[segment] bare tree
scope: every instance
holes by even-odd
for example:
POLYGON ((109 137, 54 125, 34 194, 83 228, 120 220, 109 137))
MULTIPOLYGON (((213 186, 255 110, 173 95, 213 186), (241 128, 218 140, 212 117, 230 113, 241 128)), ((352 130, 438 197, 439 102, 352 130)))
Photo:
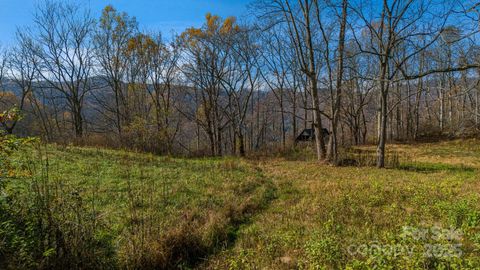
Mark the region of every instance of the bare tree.
MULTIPOLYGON (((241 156, 245 156, 246 152, 245 142, 246 124, 246 118, 251 98, 254 92, 258 87, 260 72, 257 61, 259 57, 259 47, 255 41, 258 36, 257 32, 245 27, 239 27, 233 31, 228 39, 224 39, 225 45, 232 48, 232 52, 229 54, 229 58, 227 62, 226 71, 223 78, 221 78, 221 85, 225 88, 228 98, 227 114, 234 131, 233 151, 236 152, 236 146, 238 141, 238 151, 241 156)), ((233 20, 230 29, 236 26, 233 20)))
POLYGON ((38 71, 42 79, 47 83, 49 87, 56 90, 65 98, 75 136, 80 138, 84 132, 84 123, 83 108, 86 94, 92 89, 89 80, 92 69, 92 60, 93 54, 91 38, 94 22, 88 10, 84 10, 74 5, 57 2, 47 2, 37 8, 34 15, 35 35, 36 49, 35 53, 38 58, 43 60, 37 65, 38 71))
MULTIPOLYGON (((336 89, 335 93, 331 93, 332 99, 331 103, 332 108, 331 121, 332 122, 331 126, 332 130, 328 145, 327 159, 331 161, 335 164, 337 163, 338 155, 338 139, 337 130, 340 116, 341 108, 342 86, 343 81, 344 65, 346 25, 347 21, 347 14, 348 0, 342 0, 341 8, 340 23, 340 30, 338 38, 338 43, 336 65, 337 63, 336 82, 336 89)), ((320 17, 319 19, 319 23, 321 26, 320 17)), ((318 8, 318 4, 315 6, 318 8)), ((316 12, 319 14, 319 11, 316 12)))
POLYGON ((274 1, 261 1, 259 4, 262 13, 260 18, 270 20, 273 24, 284 23, 287 25, 288 32, 299 63, 300 69, 308 79, 308 89, 311 96, 316 145, 317 159, 322 161, 326 156, 326 149, 323 137, 323 132, 318 90, 319 62, 317 40, 315 33, 319 30, 315 20, 318 2, 313 0, 299 0, 295 2, 288 0, 276 0, 274 1), (275 20, 274 17, 278 17, 282 20, 275 20))
POLYGON ((210 150, 212 155, 221 155, 223 147, 222 138, 223 129, 227 126, 224 113, 226 104, 222 104, 221 99, 224 89, 222 85, 222 80, 227 70, 227 61, 232 49, 228 46, 224 46, 223 40, 225 35, 231 35, 233 31, 237 31, 237 26, 231 23, 235 18, 228 18, 224 20, 217 16, 207 14, 206 19, 206 23, 201 29, 193 28, 188 29, 183 34, 185 53, 191 59, 181 68, 185 75, 190 81, 195 93, 195 100, 197 105, 194 119, 206 132, 210 142, 210 150))
MULTIPOLYGON (((432 25, 432 29, 427 33, 419 31, 417 24, 422 20, 427 19, 427 9, 430 8, 430 1, 395 0, 390 3, 386 1, 383 2, 379 17, 372 18, 365 15, 367 11, 363 10, 359 7, 352 9, 360 19, 367 30, 372 41, 368 47, 364 47, 358 41, 357 43, 362 51, 378 58, 379 71, 376 81, 378 82, 379 94, 379 108, 377 162, 377 167, 384 167, 385 163, 385 147, 387 136, 388 99, 392 81, 396 78, 401 66, 410 58, 417 54, 433 43, 436 39, 435 34, 440 30, 438 25, 432 25), (393 60, 398 53, 398 49, 399 45, 413 42, 411 38, 421 36, 432 39, 432 41, 422 48, 415 48, 400 60, 393 60)), ((444 21, 440 23, 440 29, 443 24, 444 21)))
POLYGON ((179 41, 175 39, 170 43, 165 44, 160 33, 157 33, 154 38, 156 46, 150 59, 149 69, 148 73, 149 79, 152 85, 147 89, 155 108, 155 115, 157 131, 161 137, 167 143, 167 152, 171 153, 174 140, 179 127, 179 122, 174 123, 173 119, 174 107, 174 89, 175 85, 179 80, 180 75, 179 64, 181 50, 179 41))
MULTIPOLYGON (((4 91, 3 90, 3 83, 5 75, 7 60, 7 52, 0 44, 0 90, 4 91)), ((0 95, 0 102, 2 97, 0 95)))
MULTIPOLYGON (((23 112, 24 111, 28 101, 35 103, 33 90, 34 86, 34 82, 38 79, 37 66, 40 60, 34 53, 35 50, 33 41, 26 31, 18 30, 16 34, 16 44, 9 53, 8 64, 8 72, 9 78, 20 88, 19 101, 17 105, 18 109, 23 112)), ((8 133, 12 133, 18 122, 18 118, 10 123, 10 125, 5 127, 8 133)), ((44 130, 47 135, 48 133, 44 130)), ((44 119, 42 119, 43 124, 44 119)))
POLYGON ((286 147, 286 93, 289 86, 289 76, 291 67, 291 63, 289 57, 288 50, 286 47, 288 36, 282 35, 282 34, 286 29, 280 26, 276 26, 271 28, 263 33, 263 47, 260 62, 262 63, 260 67, 260 73, 269 90, 273 93, 278 103, 281 119, 281 125, 282 147, 284 151, 286 147))

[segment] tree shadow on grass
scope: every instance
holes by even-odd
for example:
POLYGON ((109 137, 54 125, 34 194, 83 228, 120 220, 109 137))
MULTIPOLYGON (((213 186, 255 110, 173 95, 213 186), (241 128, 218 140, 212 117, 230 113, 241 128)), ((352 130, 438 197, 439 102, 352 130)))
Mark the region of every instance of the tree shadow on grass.
POLYGON ((441 163, 404 163, 399 166, 398 169, 407 171, 411 171, 425 173, 432 173, 445 171, 453 173, 457 173, 474 172, 475 168, 467 166, 462 164, 460 165, 456 165, 441 163))

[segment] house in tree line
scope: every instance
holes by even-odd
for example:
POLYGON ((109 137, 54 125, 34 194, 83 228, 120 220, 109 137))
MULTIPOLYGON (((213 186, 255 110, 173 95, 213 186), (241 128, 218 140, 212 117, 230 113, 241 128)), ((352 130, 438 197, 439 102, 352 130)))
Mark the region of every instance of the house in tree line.
MULTIPOLYGON (((315 130, 312 123, 312 127, 310 128, 305 129, 299 134, 295 140, 296 143, 300 142, 311 141, 315 140, 315 130)), ((328 138, 330 134, 329 130, 325 128, 322 128, 323 135, 324 141, 328 141, 328 138)))

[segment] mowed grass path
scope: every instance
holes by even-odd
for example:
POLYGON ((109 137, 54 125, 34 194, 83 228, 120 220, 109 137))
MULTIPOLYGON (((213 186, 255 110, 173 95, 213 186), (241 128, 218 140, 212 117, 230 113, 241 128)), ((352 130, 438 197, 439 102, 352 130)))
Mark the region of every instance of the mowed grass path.
MULTIPOLYGON (((89 148, 48 146, 48 150, 42 150, 43 166, 41 166, 39 151, 31 149, 17 156, 18 164, 23 166, 22 172, 34 167, 35 176, 12 178, 6 189, 8 193, 18 195, 15 204, 20 211, 28 211, 28 206, 35 197, 50 198, 50 208, 59 227, 65 230, 65 240, 77 249, 91 250, 90 246, 81 244, 82 234, 93 233, 95 252, 82 255, 92 261, 91 267, 104 268, 149 268, 153 269, 190 268, 217 269, 480 269, 480 140, 459 141, 410 145, 390 145, 388 148, 401 154, 401 166, 396 169, 381 169, 362 167, 334 167, 311 161, 295 161, 278 158, 255 160, 232 158, 187 159, 162 157, 146 154, 89 148), (48 181, 44 182, 46 157, 48 157, 48 181), (35 186, 49 187, 35 194, 35 186)), ((57 254, 48 254, 52 261, 57 254)))
POLYGON ((390 145, 389 149, 399 152, 401 157, 401 166, 397 169, 385 169, 329 166, 307 161, 289 161, 281 159, 259 161, 256 165, 277 185, 277 198, 268 208, 239 230, 237 241, 233 247, 215 256, 202 267, 213 269, 429 269, 480 269, 480 140, 457 141, 410 145, 390 145))

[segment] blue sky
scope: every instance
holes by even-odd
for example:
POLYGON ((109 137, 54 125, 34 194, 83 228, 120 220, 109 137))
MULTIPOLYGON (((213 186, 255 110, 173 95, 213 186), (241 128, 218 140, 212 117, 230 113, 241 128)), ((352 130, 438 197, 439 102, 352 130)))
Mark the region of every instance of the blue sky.
MULTIPOLYGON (((102 0, 76 0, 80 3, 90 7, 95 17, 99 17, 101 9, 111 3, 117 10, 126 12, 130 15, 136 17, 139 22, 140 28, 144 30, 161 30, 167 38, 172 30, 179 32, 190 26, 200 26, 204 19, 205 14, 208 12, 219 15, 223 17, 230 16, 235 16, 240 17, 246 13, 247 9, 246 7, 250 0, 112 0, 108 1, 102 0)), ((17 26, 23 26, 31 24, 32 20, 32 15, 35 9, 36 4, 42 0, 0 0, 0 44, 6 45, 10 45, 13 40, 15 31, 17 26)))

